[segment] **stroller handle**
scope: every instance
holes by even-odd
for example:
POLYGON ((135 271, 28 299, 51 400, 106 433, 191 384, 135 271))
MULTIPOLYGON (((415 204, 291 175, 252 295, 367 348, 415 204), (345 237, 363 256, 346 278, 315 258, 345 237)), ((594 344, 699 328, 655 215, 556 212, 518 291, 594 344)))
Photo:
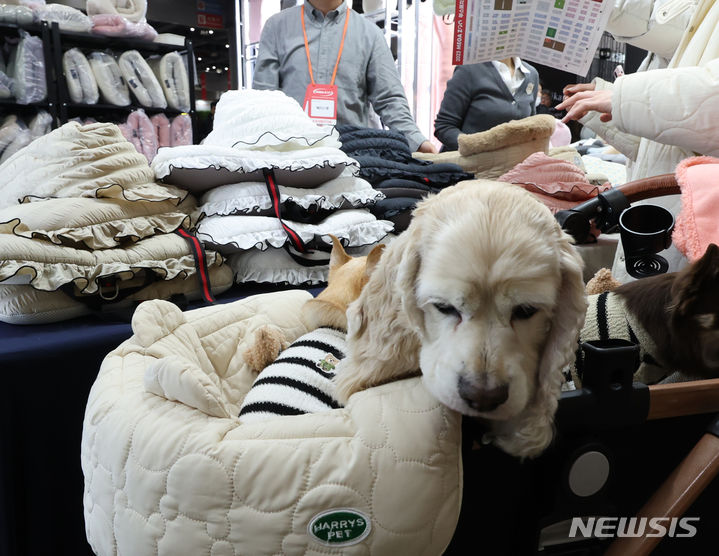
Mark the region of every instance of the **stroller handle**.
POLYGON ((602 232, 609 232, 618 225, 620 213, 633 202, 650 198, 680 193, 680 188, 674 174, 663 174, 656 176, 632 181, 599 194, 595 198, 584 202, 570 209, 558 211, 555 216, 562 229, 573 237, 577 243, 586 243, 590 241, 590 224, 593 219, 595 224, 602 232))

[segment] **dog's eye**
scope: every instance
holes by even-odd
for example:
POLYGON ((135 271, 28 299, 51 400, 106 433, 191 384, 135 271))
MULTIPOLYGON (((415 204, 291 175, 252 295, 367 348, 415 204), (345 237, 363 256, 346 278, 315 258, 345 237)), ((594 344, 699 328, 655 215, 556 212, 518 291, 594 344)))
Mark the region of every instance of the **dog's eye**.
POLYGON ((512 311, 512 319, 522 320, 526 320, 532 317, 538 310, 537 308, 530 305, 523 304, 514 307, 512 311))
POLYGON ((433 303, 434 307, 441 313, 445 315, 453 316, 461 318, 459 311, 453 306, 448 304, 440 303, 433 303))

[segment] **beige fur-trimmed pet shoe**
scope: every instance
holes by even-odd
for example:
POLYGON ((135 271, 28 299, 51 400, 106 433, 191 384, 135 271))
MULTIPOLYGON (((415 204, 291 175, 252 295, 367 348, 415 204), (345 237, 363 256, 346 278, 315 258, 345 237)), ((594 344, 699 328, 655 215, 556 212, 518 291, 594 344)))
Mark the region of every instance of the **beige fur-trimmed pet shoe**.
POLYGON ((485 131, 471 134, 460 134, 458 138, 459 151, 448 151, 437 154, 413 153, 415 158, 437 162, 447 162, 457 164, 467 171, 475 174, 478 179, 496 179, 535 152, 549 152, 550 138, 556 126, 556 119, 546 113, 504 123, 485 131))

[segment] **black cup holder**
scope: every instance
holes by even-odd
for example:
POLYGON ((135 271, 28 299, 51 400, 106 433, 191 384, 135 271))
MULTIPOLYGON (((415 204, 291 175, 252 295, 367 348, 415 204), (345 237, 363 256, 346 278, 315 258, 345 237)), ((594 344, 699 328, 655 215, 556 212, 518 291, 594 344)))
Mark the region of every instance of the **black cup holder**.
POLYGON ((635 278, 641 278, 666 273, 669 266, 667 260, 656 254, 666 249, 671 245, 671 236, 675 223, 673 215, 667 210, 657 205, 636 205, 623 210, 619 218, 620 234, 624 251, 626 268, 629 275, 635 278))

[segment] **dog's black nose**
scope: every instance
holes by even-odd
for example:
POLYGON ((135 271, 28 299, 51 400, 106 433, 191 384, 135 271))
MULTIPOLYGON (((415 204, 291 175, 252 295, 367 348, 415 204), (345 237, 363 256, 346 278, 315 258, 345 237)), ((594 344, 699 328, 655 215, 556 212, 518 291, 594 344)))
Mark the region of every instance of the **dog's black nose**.
POLYGON ((458 391, 463 400, 473 409, 480 412, 486 412, 493 411, 508 399, 508 384, 502 384, 490 387, 486 382, 481 385, 474 384, 460 376, 458 383, 458 391))

